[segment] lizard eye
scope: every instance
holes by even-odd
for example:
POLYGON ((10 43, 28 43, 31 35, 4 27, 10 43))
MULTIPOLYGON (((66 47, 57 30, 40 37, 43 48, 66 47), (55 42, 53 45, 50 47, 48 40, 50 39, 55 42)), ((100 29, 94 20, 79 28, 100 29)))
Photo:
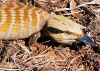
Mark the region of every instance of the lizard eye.
POLYGON ((71 32, 67 31, 63 31, 59 29, 52 27, 48 27, 48 31, 51 33, 56 34, 63 33, 70 34, 68 35, 73 34, 71 32))
POLYGON ((48 27, 48 31, 51 33, 56 34, 60 33, 64 33, 65 32, 61 30, 53 27, 48 27))

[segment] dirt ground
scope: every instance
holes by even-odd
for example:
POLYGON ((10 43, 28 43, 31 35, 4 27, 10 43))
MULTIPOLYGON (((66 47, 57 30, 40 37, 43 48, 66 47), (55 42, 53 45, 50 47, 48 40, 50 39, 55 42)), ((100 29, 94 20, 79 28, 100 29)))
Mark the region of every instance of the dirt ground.
POLYGON ((85 27, 85 31, 93 41, 95 44, 94 46, 88 45, 90 44, 85 44, 79 41, 77 41, 71 45, 66 45, 55 42, 52 38, 48 37, 40 37, 36 43, 35 41, 33 45, 29 47, 28 44, 28 39, 30 38, 20 40, 8 41, 0 41, 0 71, 100 71, 100 0, 61 0, 0 0, 1 3, 5 3, 14 2, 18 3, 34 5, 42 8, 50 13, 53 13, 63 15, 79 23, 85 27))

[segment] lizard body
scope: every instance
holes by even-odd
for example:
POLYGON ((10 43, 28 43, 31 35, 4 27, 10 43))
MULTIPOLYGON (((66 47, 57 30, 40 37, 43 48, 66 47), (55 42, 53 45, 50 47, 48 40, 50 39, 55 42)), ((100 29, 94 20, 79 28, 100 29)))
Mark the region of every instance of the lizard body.
POLYGON ((51 37, 55 40, 60 43, 64 43, 66 44, 70 42, 75 42, 76 39, 81 38, 85 35, 84 34, 83 31, 79 25, 66 17, 65 17, 61 15, 52 15, 47 12, 44 10, 40 8, 30 5, 25 5, 13 3, 7 4, 1 4, 0 2, 0 40, 11 40, 27 38, 28 37, 35 33, 40 31, 46 23, 47 21, 47 26, 46 26, 48 30, 45 31, 48 31, 51 37))

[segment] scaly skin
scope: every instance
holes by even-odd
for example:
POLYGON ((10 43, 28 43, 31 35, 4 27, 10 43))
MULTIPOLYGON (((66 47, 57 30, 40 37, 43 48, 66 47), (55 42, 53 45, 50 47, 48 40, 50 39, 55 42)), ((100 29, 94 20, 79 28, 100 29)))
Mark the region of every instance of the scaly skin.
POLYGON ((82 38, 84 35, 83 30, 82 32, 81 26, 69 19, 61 15, 54 15, 56 16, 51 16, 48 21, 48 29, 49 33, 53 38, 55 40, 60 43, 66 44, 71 43, 77 41, 74 39, 82 38))
POLYGON ((35 7, 27 5, 18 4, 14 4, 10 3, 12 4, 0 4, 0 40, 6 40, 21 39, 26 38, 33 34, 34 33, 40 31, 45 24, 46 20, 48 19, 49 15, 47 12, 42 9, 35 7))
POLYGON ((53 39, 54 39, 58 42, 63 43, 67 43, 75 41, 75 39, 83 37, 83 31, 82 31, 80 26, 76 23, 75 23, 69 19, 63 16, 58 15, 52 16, 48 13, 42 9, 37 7, 26 5, 11 3, 12 4, 0 4, 0 40, 8 40, 21 39, 26 38, 37 32, 39 32, 43 27, 48 20, 48 26, 47 24, 48 31, 53 39))

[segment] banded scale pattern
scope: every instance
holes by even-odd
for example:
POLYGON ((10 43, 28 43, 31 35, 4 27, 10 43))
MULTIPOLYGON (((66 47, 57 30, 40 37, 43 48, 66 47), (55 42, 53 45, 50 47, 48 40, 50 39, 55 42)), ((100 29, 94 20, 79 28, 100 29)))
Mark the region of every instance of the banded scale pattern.
POLYGON ((49 14, 45 11, 44 10, 37 7, 32 6, 28 5, 17 4, 15 3, 11 3, 9 4, 0 4, 0 40, 7 40, 20 39, 29 37, 31 35, 36 32, 40 31, 44 25, 46 21, 49 17, 50 14, 49 14))

